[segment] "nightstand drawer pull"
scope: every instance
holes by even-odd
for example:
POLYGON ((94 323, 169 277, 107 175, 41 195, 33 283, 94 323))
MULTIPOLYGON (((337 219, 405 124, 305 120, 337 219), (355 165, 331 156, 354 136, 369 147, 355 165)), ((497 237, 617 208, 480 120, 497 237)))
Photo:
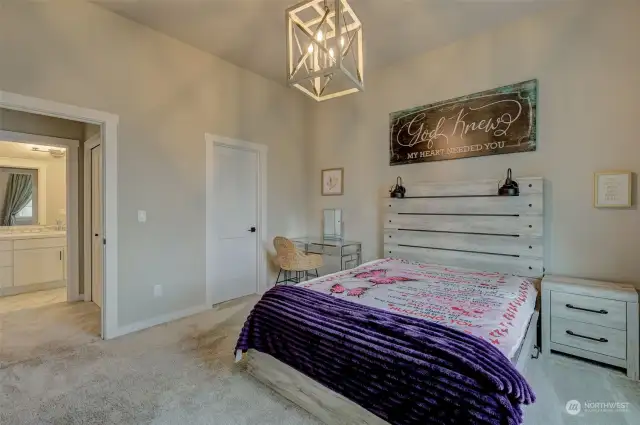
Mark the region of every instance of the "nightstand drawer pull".
POLYGON ((577 334, 570 330, 566 330, 566 333, 569 335, 582 338, 599 342, 607 343, 609 341, 605 338, 595 338, 578 334, 577 334))
POLYGON ((608 314, 608 311, 603 309, 599 310, 596 310, 585 308, 573 306, 572 304, 566 304, 566 307, 572 309, 590 312, 600 314, 608 314))

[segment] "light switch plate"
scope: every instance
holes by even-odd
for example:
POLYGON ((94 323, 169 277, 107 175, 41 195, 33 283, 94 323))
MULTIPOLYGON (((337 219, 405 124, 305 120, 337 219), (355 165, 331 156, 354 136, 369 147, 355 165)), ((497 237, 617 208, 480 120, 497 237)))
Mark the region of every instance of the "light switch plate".
POLYGON ((138 213, 138 222, 143 223, 145 223, 147 219, 147 216, 146 211, 142 210, 139 210, 138 213))

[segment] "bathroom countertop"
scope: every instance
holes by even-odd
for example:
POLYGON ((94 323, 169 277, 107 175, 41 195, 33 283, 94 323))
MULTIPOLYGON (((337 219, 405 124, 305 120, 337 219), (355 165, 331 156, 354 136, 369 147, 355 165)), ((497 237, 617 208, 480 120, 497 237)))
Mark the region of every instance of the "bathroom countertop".
POLYGON ((0 233, 0 240, 15 240, 34 239, 43 238, 62 237, 66 237, 66 231, 45 231, 43 232, 26 232, 4 233, 0 233))

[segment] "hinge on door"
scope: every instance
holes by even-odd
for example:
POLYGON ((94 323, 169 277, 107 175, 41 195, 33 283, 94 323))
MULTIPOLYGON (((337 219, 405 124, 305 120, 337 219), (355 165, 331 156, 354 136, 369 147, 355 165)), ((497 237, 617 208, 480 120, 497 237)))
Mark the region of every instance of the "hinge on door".
POLYGON ((103 245, 106 245, 106 238, 103 238, 103 245))

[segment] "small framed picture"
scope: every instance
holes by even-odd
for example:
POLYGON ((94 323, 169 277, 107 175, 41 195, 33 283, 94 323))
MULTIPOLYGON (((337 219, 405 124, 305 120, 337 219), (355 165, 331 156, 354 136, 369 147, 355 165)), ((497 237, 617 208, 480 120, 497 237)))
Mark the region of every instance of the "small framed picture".
POLYGON ((632 173, 628 171, 607 171, 595 173, 594 188, 594 206, 598 208, 629 208, 632 204, 632 173))
POLYGON ((321 190, 322 196, 332 196, 343 195, 344 185, 343 176, 344 172, 344 168, 334 168, 332 169, 325 169, 321 171, 321 190))

